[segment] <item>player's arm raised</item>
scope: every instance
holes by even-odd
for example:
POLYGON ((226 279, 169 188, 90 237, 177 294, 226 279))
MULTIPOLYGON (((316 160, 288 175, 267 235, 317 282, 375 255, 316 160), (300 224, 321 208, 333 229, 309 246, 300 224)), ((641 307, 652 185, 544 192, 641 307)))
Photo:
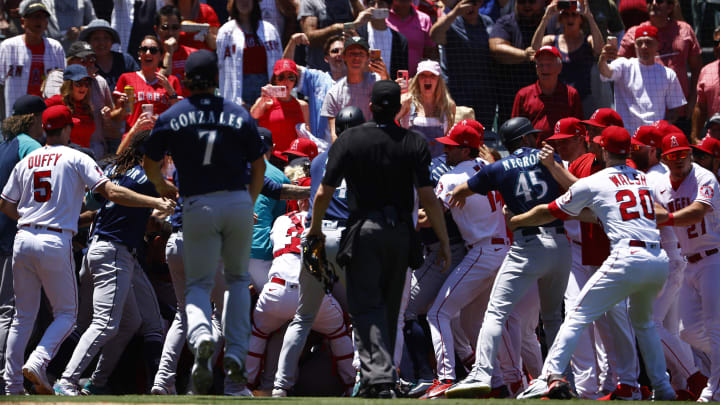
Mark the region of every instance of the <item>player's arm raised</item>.
POLYGON ((94 190, 104 196, 105 198, 118 204, 130 207, 146 207, 156 209, 160 211, 166 212, 174 210, 175 206, 175 201, 165 198, 153 197, 138 193, 122 186, 117 185, 109 181, 105 181, 94 190))
POLYGON ((558 162, 554 158, 554 148, 545 142, 542 143, 542 148, 538 156, 540 158, 541 162, 549 171, 553 177, 558 183, 560 187, 567 190, 571 185, 575 183, 578 179, 566 169, 558 162))
POLYGON ((712 209, 712 207, 699 201, 695 201, 688 206, 680 210, 670 213, 664 210, 656 210, 656 221, 659 226, 689 226, 701 222, 706 214, 712 209))
POLYGON ((13 203, 0 197, 0 211, 12 219, 16 221, 20 218, 20 216, 17 210, 17 203, 13 203))

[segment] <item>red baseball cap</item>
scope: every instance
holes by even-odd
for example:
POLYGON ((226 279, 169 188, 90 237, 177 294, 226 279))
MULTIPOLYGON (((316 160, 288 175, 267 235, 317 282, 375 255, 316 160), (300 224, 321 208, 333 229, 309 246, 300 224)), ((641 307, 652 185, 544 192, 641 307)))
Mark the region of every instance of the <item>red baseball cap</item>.
POLYGON ((720 141, 710 136, 706 136, 699 145, 689 145, 693 148, 712 155, 715 157, 720 157, 720 141))
POLYGON ((554 130, 554 134, 545 140, 556 140, 567 139, 575 137, 585 137, 587 132, 585 127, 578 118, 572 117, 560 119, 556 124, 554 130))
POLYGON ((44 111, 42 115, 43 129, 48 130, 61 129, 68 125, 80 124, 80 120, 72 117, 71 111, 64 105, 55 105, 50 107, 49 107, 44 111))
POLYGON ((468 124, 459 123, 452 127, 447 136, 443 137, 435 138, 435 141, 446 145, 455 146, 465 146, 477 149, 483 144, 483 137, 474 127, 468 124))
POLYGON ((288 59, 279 59, 275 64, 273 70, 273 75, 278 76, 285 72, 291 72, 297 76, 298 72, 296 63, 292 60, 288 59))
POLYGON ((683 134, 672 133, 665 135, 662 141, 662 156, 666 155, 673 152, 685 150, 691 150, 687 139, 683 134))
POLYGON ((625 154, 629 152, 631 143, 631 137, 628 131, 622 127, 611 125, 604 129, 601 134, 600 145, 609 152, 619 154, 625 154))
POLYGON ((636 140, 638 144, 660 148, 662 144, 663 135, 660 130, 656 127, 651 125, 649 126, 647 125, 638 127, 634 135, 633 140, 636 140))
POLYGON ((454 125, 459 125, 461 124, 470 126, 476 130, 480 135, 481 137, 481 141, 484 137, 484 126, 479 122, 475 120, 471 119, 463 119, 456 124, 454 125))
POLYGON ((558 58, 561 58, 561 55, 559 51, 556 47, 548 45, 544 45, 546 46, 543 46, 537 50, 535 55, 536 57, 541 55, 545 53, 550 54, 558 58))
POLYGON ((600 108, 595 111, 592 115, 589 120, 584 120, 580 122, 598 127, 605 128, 612 125, 617 126, 624 127, 623 121, 619 114, 614 110, 610 108, 600 108))
POLYGON ((652 125, 656 127, 663 136, 667 135, 671 133, 679 133, 684 135, 684 133, 681 129, 665 120, 657 120, 652 125))
POLYGON ((288 149, 282 152, 282 154, 299 156, 303 157, 307 157, 312 160, 318 155, 318 149, 316 144, 312 140, 305 138, 298 138, 293 141, 288 149))
POLYGON ((650 37, 657 40, 658 36, 658 32, 657 28, 653 26, 648 24, 649 25, 644 25, 638 26, 638 27, 635 32, 634 39, 636 39, 642 37, 650 37))

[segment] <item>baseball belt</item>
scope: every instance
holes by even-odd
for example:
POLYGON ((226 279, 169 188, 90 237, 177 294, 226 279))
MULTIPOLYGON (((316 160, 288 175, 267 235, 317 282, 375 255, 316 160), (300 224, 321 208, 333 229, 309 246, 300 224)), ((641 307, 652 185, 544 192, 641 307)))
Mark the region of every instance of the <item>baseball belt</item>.
POLYGON ((60 228, 49 227, 40 225, 26 224, 24 224, 19 227, 22 227, 33 228, 37 230, 45 230, 54 232, 59 233, 63 233, 63 230, 60 228))
MULTIPOLYGON (((541 229, 539 229, 543 227, 535 227, 531 228, 523 228, 520 233, 524 236, 529 236, 538 235, 542 233, 541 229)), ((553 230, 558 234, 563 234, 564 232, 564 227, 562 226, 555 226, 557 227, 542 228, 548 230, 553 230)))
POLYGON ((714 249, 710 249, 703 252, 699 252, 692 255, 686 256, 687 261, 690 263, 694 263, 698 262, 704 258, 715 254, 719 252, 720 250, 720 249, 716 248, 712 248, 714 249), (702 253, 704 253, 704 257, 703 255, 702 253))

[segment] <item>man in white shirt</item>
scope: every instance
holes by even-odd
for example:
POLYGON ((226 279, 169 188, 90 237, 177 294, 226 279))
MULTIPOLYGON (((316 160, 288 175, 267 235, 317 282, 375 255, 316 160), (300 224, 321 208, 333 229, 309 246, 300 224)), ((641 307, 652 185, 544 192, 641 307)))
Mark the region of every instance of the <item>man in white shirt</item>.
POLYGON ((615 85, 615 108, 622 118, 626 129, 633 134, 637 128, 643 125, 650 125, 654 122, 663 119, 673 123, 677 118, 681 107, 687 104, 679 81, 674 71, 655 62, 659 44, 657 37, 657 28, 650 26, 644 26, 635 31, 635 44, 637 59, 617 58, 617 48, 611 44, 605 45, 598 61, 598 67, 603 81, 613 81, 615 85), (611 63, 607 63, 609 59, 614 59, 611 63))

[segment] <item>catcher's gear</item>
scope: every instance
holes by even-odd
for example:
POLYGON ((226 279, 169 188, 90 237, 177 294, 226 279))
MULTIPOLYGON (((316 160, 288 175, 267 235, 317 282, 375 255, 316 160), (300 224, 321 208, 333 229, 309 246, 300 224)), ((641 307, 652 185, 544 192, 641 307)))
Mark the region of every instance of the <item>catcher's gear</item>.
POLYGON ((315 278, 322 283, 326 293, 330 293, 334 284, 338 279, 336 274, 333 268, 331 268, 327 260, 325 249, 325 243, 323 237, 313 236, 304 236, 301 243, 302 253, 303 268, 311 274, 315 278))

